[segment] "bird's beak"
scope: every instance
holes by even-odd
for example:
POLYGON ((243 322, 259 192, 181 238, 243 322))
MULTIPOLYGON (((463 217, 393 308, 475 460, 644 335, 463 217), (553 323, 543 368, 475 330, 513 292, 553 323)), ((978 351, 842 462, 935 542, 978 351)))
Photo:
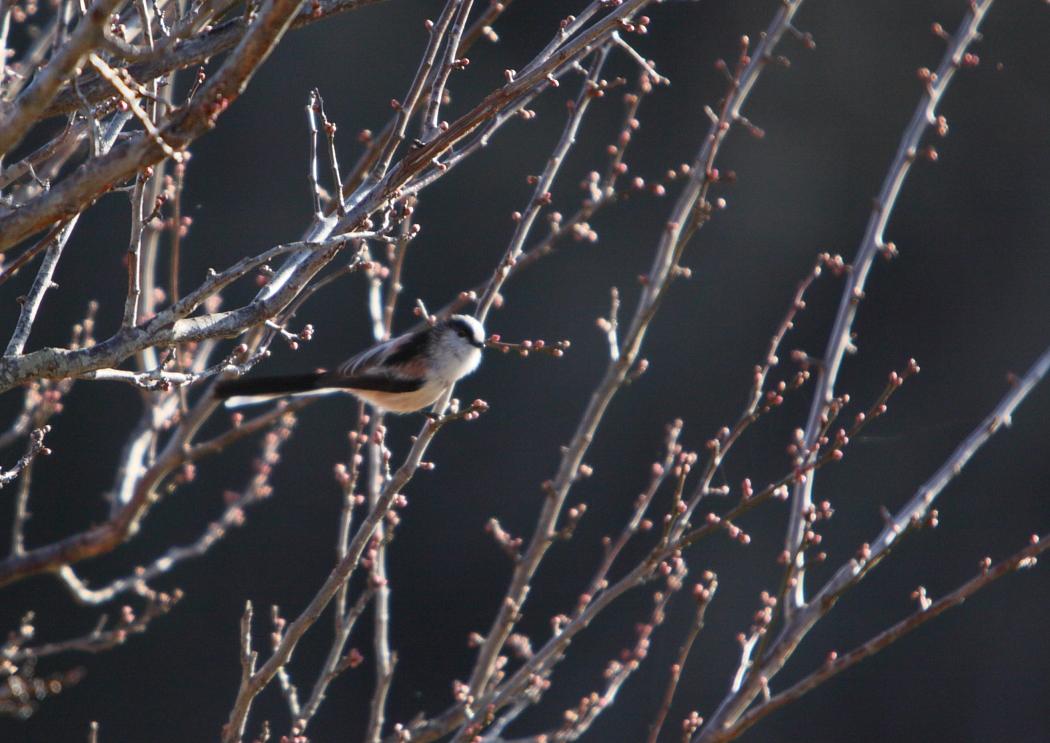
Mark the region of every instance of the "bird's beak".
POLYGON ((485 341, 471 341, 471 345, 472 345, 477 348, 483 350, 486 346, 486 345, 485 341))

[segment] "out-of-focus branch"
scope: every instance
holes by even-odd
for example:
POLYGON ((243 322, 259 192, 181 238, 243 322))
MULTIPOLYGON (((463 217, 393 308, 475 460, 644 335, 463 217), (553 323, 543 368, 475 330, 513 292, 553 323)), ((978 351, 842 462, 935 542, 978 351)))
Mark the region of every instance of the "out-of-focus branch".
POLYGON ((0 586, 45 572, 57 571, 63 567, 112 551, 137 530, 139 524, 156 498, 156 489, 163 480, 181 466, 222 450, 227 445, 270 426, 284 411, 297 409, 302 405, 296 403, 260 416, 211 440, 191 446, 192 438, 220 403, 206 395, 183 419, 175 434, 143 472, 132 474, 127 501, 114 504, 118 507, 109 520, 70 537, 14 555, 0 562, 0 586))
POLYGON ((146 609, 139 613, 134 612, 130 606, 123 607, 120 616, 112 626, 107 627, 108 617, 103 615, 93 630, 79 637, 32 646, 21 647, 9 657, 16 661, 32 657, 37 658, 72 652, 96 653, 105 651, 125 643, 130 635, 144 633, 153 620, 170 612, 182 597, 181 591, 176 590, 173 594, 148 592, 146 609))
MULTIPOLYGON (((962 66, 966 48, 979 37, 978 29, 994 0, 979 0, 972 3, 958 30, 950 40, 945 54, 935 73, 925 70, 924 92, 903 136, 875 203, 844 288, 826 350, 816 372, 816 387, 805 427, 804 449, 814 449, 822 425, 821 420, 833 398, 836 379, 844 357, 852 342, 852 325, 862 298, 867 277, 875 259, 881 251, 893 251, 884 241, 883 234, 891 216, 903 183, 914 161, 919 155, 919 143, 927 128, 937 123, 935 110, 956 72, 962 66)), ((814 477, 810 476, 796 483, 792 496, 790 517, 784 548, 792 555, 797 555, 805 532, 804 514, 811 505, 814 477)), ((789 579, 795 585, 786 597, 785 611, 788 615, 805 605, 803 557, 799 556, 789 568, 789 579)), ((810 456, 804 450, 799 457, 800 464, 810 456)))
MULTIPOLYGON (((243 18, 237 18, 184 38, 174 35, 158 44, 155 49, 138 52, 124 59, 133 62, 126 69, 130 77, 141 82, 149 81, 176 70, 202 65, 235 47, 249 29, 243 18)), ((43 112, 43 116, 53 116, 72 112, 81 107, 84 100, 91 104, 99 103, 112 93, 108 83, 96 74, 84 73, 78 81, 79 97, 73 89, 63 89, 43 112)), ((292 29, 302 28, 340 13, 357 10, 385 0, 328 0, 304 7, 293 19, 292 29)))
POLYGON ((716 575, 708 574, 706 586, 698 583, 694 588, 694 598, 697 602, 696 613, 689 630, 670 669, 668 684, 654 720, 650 727, 647 743, 657 743, 658 739, 675 696, 684 668, 692 649, 693 644, 703 627, 707 607, 714 596, 718 585, 716 575))
POLYGON ((153 136, 146 132, 140 133, 118 144, 107 154, 96 158, 62 180, 41 196, 0 217, 0 251, 7 250, 36 231, 46 227, 64 214, 79 210, 116 184, 123 182, 134 173, 167 157, 166 147, 181 151, 213 126, 216 120, 243 91, 255 72, 287 30, 302 0, 268 0, 260 8, 249 28, 219 70, 201 87, 192 103, 179 111, 153 136))
POLYGON ((491 26, 506 10, 514 0, 503 0, 499 2, 492 2, 481 15, 475 21, 465 33, 456 51, 456 56, 461 57, 483 36, 492 41, 499 40, 491 26))
MULTIPOLYGON (((653 593, 654 607, 648 619, 636 625, 635 631, 637 636, 634 646, 623 650, 619 659, 610 661, 604 670, 605 687, 601 693, 594 692, 583 697, 575 709, 566 710, 562 716, 564 721, 560 729, 551 732, 546 738, 559 743, 578 740, 588 731, 600 715, 612 707, 621 688, 639 668, 649 653, 652 637, 658 627, 663 624, 671 600, 683 586, 687 571, 684 559, 679 557, 666 562, 665 584, 653 593)), ((694 629, 698 632, 700 627, 694 622, 694 629)))
MULTIPOLYGON (((365 743, 379 743, 386 718, 387 702, 397 664, 397 654, 390 649, 390 591, 387 567, 387 544, 393 533, 394 523, 381 521, 376 526, 369 551, 369 584, 374 588, 372 633, 374 660, 374 684, 364 738, 365 743)), ((374 509, 382 496, 384 486, 389 477, 389 451, 386 447, 384 416, 376 410, 368 430, 366 483, 365 490, 369 507, 374 509)), ((380 301, 369 302, 369 314, 379 340, 390 335, 389 328, 384 322, 384 314, 380 301)), ((373 279, 373 288, 378 290, 380 283, 373 279)))
MULTIPOLYGON (((152 562, 139 568, 131 575, 116 579, 99 588, 93 589, 78 577, 71 566, 63 565, 56 573, 79 603, 94 605, 105 603, 128 591, 138 591, 150 581, 170 571, 184 561, 203 556, 231 530, 244 524, 246 509, 268 497, 272 491, 269 481, 270 472, 279 455, 280 448, 290 435, 295 421, 294 412, 287 407, 275 410, 230 431, 244 438, 277 422, 277 427, 266 436, 251 480, 240 493, 227 490, 225 509, 220 517, 208 525, 199 538, 189 544, 172 546, 152 562)), ((196 458, 221 450, 222 446, 214 445, 206 447, 199 445, 195 448, 196 458)))
POLYGON ((86 55, 101 40, 104 28, 110 21, 110 15, 124 0, 96 0, 69 38, 43 68, 37 72, 31 85, 16 99, 0 109, 0 157, 18 145, 54 97, 59 88, 74 71, 86 55))

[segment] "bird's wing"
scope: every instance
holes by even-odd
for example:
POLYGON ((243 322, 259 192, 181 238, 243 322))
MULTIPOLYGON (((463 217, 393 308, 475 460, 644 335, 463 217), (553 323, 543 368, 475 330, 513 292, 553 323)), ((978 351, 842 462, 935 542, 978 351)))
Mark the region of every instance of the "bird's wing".
POLYGON ((378 376, 405 379, 421 378, 426 373, 425 353, 428 336, 425 330, 413 333, 409 333, 376 345, 363 351, 352 357, 335 369, 334 373, 348 378, 378 376))

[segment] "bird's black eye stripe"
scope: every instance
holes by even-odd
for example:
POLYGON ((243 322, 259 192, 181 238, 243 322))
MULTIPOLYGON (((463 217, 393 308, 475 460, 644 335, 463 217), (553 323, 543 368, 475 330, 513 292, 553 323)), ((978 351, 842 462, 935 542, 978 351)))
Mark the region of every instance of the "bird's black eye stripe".
POLYGON ((453 319, 448 323, 458 336, 466 338, 471 336, 472 334, 471 328, 465 323, 458 319, 453 319))

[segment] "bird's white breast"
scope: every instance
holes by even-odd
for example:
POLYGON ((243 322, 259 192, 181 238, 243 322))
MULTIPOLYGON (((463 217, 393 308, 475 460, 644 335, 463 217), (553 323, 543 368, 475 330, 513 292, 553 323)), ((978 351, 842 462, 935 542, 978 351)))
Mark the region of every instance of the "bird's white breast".
POLYGON ((447 384, 452 384, 476 369, 481 362, 481 350, 465 343, 449 347, 438 347, 431 360, 433 375, 447 384))

